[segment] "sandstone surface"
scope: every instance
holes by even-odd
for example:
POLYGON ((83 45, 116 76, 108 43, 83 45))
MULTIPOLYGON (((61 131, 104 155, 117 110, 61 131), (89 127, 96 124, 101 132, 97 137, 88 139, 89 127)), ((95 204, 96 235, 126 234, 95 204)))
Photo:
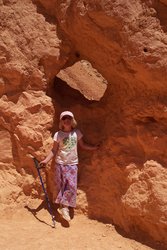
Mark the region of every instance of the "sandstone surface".
MULTIPOLYGON (((101 143, 101 149, 94 153, 79 151, 80 159, 78 185, 78 209, 92 218, 109 223, 113 223, 127 232, 129 236, 139 240, 167 245, 167 158, 166 149, 167 141, 166 137, 167 127, 167 58, 167 1, 146 1, 72 0, 68 1, 52 0, 0 0, 0 7, 0 96, 0 148, 1 152, 0 161, 1 213, 6 208, 17 207, 32 198, 38 199, 42 198, 42 192, 37 174, 34 168, 31 154, 41 160, 48 152, 52 145, 52 136, 58 128, 58 116, 61 111, 68 109, 74 112, 80 128, 83 132, 86 140, 92 143, 101 143), (93 85, 87 86, 90 81, 86 77, 92 70, 91 66, 85 69, 85 78, 79 79, 75 77, 82 72, 78 67, 84 60, 88 61, 103 77, 96 87, 97 78, 92 73, 93 85), (104 89, 104 77, 108 83, 103 97, 99 97, 104 89)), ((49 194, 52 200, 55 194, 54 172, 53 165, 50 164, 46 172, 46 181, 49 194)))

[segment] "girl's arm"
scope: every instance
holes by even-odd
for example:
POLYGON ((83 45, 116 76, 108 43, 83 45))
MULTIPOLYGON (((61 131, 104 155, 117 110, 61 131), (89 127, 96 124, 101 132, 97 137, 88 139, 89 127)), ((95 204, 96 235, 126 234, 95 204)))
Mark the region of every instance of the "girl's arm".
POLYGON ((58 144, 55 140, 53 146, 53 147, 49 154, 48 155, 44 160, 40 162, 40 166, 44 166, 56 155, 58 148, 58 144))
POLYGON ((79 146, 83 149, 91 151, 96 150, 98 149, 100 145, 91 145, 85 142, 84 141, 82 137, 78 142, 79 146))

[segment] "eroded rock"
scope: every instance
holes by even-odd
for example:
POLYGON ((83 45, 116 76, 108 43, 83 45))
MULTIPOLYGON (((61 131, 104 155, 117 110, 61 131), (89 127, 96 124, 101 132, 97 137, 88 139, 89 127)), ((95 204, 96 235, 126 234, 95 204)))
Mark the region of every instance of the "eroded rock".
MULTIPOLYGON (((44 1, 0 1, 1 6, 0 79, 0 136, 2 140, 1 148, 2 152, 0 167, 2 172, 1 183, 1 203, 10 206, 12 201, 24 203, 27 197, 41 197, 41 188, 30 154, 42 159, 48 152, 52 144, 52 135, 57 128, 59 112, 68 109, 75 113, 78 123, 85 136, 85 140, 95 143, 101 142, 101 149, 92 155, 88 152, 80 152, 78 208, 91 217, 109 222, 113 222, 118 225, 133 236, 140 235, 141 240, 150 238, 167 244, 165 235, 167 230, 166 167, 167 163, 166 152, 167 103, 166 94, 166 71, 167 37, 166 30, 167 24, 162 6, 166 9, 166 2, 148 1, 81 1, 60 1, 56 0, 44 1), (76 62, 80 64, 83 60, 87 60, 98 70, 109 83, 106 91, 100 102, 86 100, 78 91, 70 89, 69 85, 73 78, 69 80, 67 76, 61 76, 64 81, 52 81, 61 69, 65 71, 76 62)), ((49 194, 53 200, 55 188, 53 166, 47 170, 46 180, 49 194)))

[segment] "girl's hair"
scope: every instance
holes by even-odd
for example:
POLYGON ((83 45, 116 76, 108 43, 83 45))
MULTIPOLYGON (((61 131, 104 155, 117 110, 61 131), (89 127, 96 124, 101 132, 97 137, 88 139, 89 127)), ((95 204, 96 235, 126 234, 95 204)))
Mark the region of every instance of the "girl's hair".
MULTIPOLYGON (((72 129, 73 129, 77 127, 77 123, 75 119, 73 117, 72 120, 72 129)), ((59 125, 59 129, 61 130, 65 129, 64 128, 62 120, 60 120, 59 125)))

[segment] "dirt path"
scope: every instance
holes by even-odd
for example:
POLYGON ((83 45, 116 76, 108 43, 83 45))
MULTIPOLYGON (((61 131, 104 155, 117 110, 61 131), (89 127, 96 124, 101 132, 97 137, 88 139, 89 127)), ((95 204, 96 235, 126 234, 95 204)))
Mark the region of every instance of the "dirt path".
POLYGON ((148 250, 153 248, 145 246, 140 243, 133 240, 129 239, 123 237, 116 231, 114 226, 109 224, 105 224, 89 219, 83 215, 75 215, 73 219, 70 223, 70 225, 67 224, 60 219, 56 224, 56 229, 51 228, 52 221, 50 216, 47 211, 43 209, 33 215, 32 211, 26 209, 22 209, 22 210, 9 217, 9 215, 4 217, 0 219, 0 249, 3 250, 115 250, 119 249, 128 250, 148 250))

